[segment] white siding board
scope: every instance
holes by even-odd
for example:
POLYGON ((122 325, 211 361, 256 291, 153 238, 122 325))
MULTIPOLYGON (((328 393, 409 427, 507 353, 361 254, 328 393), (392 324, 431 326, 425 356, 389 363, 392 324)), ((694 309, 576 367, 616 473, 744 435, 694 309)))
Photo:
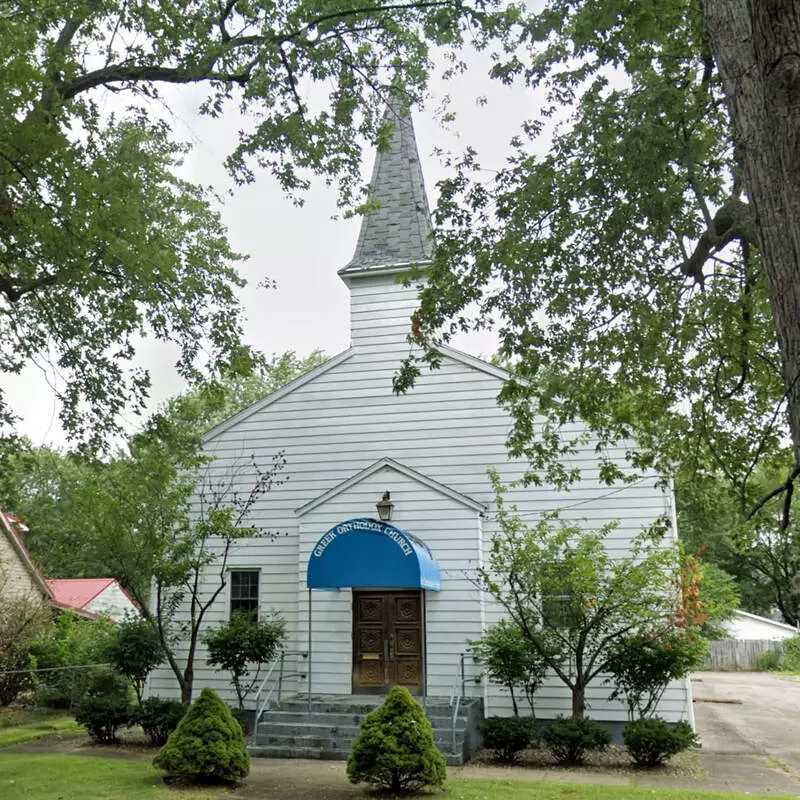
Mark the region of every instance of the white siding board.
MULTIPOLYGON (((386 488, 392 492, 396 523, 424 540, 435 554, 442 571, 442 593, 426 592, 428 693, 447 696, 456 677, 459 655, 486 627, 499 619, 502 611, 476 588, 473 578, 495 525, 491 510, 493 494, 486 470, 493 465, 507 482, 519 478, 523 465, 508 459, 505 443, 512 424, 506 411, 495 403, 503 382, 497 370, 444 355, 440 369, 423 373, 410 393, 397 397, 392 392, 392 378, 409 349, 406 337, 417 302, 415 294, 384 277, 351 280, 353 348, 335 364, 237 419, 234 424, 217 430, 205 447, 217 460, 207 469, 210 482, 232 475, 252 455, 264 465, 280 450, 285 452, 287 481, 259 501, 249 522, 272 531, 290 532, 273 542, 260 539, 241 542, 231 560, 231 565, 261 567, 261 611, 277 608, 287 621, 288 648, 302 651, 308 647, 305 571, 311 548, 325 531, 347 518, 375 515, 375 503, 386 488), (328 499, 298 519, 295 511, 386 456, 490 508, 487 518, 403 474, 382 470, 328 499)), ((616 518, 621 524, 606 540, 611 555, 628 556, 630 538, 672 506, 654 476, 622 488, 601 483, 596 442, 590 439, 565 460, 582 471, 583 479, 566 492, 540 485, 509 490, 507 501, 518 505, 524 519, 534 522, 543 512, 562 508, 562 518, 592 528, 616 518)), ((313 692, 348 693, 351 685, 352 592, 314 592, 313 692)), ((550 678, 541 691, 536 712, 545 717, 570 711, 569 692, 556 680, 550 678)), ((610 686, 591 686, 589 714, 604 719, 625 719, 625 707, 607 701, 610 686)), ((488 713, 510 712, 510 702, 501 688, 470 681, 469 693, 485 697, 488 713)), ((669 688, 658 711, 669 720, 687 716, 685 686, 669 688)), ((198 657, 196 686, 214 685, 232 700, 225 677, 214 674, 198 657)), ((171 684, 168 673, 161 669, 150 682, 153 693, 165 693, 171 684)), ((603 449, 603 455, 623 463, 629 443, 603 449)), ((249 490, 249 477, 241 472, 232 485, 240 492, 249 490)), ((563 430, 567 438, 583 435, 586 427, 574 423, 563 430)), ((216 602, 212 621, 226 617, 225 600, 216 602)), ((302 692, 308 683, 299 679, 293 687, 302 692)), ((468 673, 474 677, 481 670, 468 663, 468 673)))

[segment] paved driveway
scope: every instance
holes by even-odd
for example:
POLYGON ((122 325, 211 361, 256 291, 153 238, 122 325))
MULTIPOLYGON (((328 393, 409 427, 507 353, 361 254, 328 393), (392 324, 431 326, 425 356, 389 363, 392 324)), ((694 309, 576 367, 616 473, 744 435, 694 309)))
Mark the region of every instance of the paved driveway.
POLYGON ((754 754, 764 756, 775 765, 796 776, 800 776, 800 678, 791 676, 785 677, 766 673, 722 672, 699 672, 693 678, 694 705, 697 730, 701 737, 703 752, 729 755, 754 754))

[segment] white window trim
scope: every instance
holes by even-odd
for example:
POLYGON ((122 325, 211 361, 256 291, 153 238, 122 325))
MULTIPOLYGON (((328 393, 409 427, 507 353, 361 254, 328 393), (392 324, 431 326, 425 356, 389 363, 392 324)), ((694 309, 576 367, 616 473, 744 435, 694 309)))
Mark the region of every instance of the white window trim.
POLYGON ((258 574, 257 616, 257 619, 261 619, 262 609, 262 595, 263 597, 261 574, 262 571, 260 567, 228 567, 227 570, 225 598, 225 619, 230 621, 232 614, 231 610, 232 594, 232 573, 238 573, 249 572, 258 574))

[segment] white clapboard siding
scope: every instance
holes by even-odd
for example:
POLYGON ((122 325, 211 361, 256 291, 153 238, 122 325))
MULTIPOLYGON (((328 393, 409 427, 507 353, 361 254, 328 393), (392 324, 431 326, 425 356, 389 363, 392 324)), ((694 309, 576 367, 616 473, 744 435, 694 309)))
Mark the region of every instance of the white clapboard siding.
MULTIPOLYGON (((229 566, 261 569, 261 614, 275 608, 287 622, 288 648, 304 652, 308 649, 306 567, 313 545, 328 529, 345 520, 362 516, 375 517, 375 503, 388 488, 395 506, 393 522, 427 542, 442 570, 442 592, 426 592, 427 688, 430 695, 449 695, 457 678, 459 659, 471 640, 500 618, 500 609, 475 586, 475 574, 494 530, 493 493, 487 470, 494 467, 506 483, 521 477, 523 465, 508 458, 506 440, 512 426, 508 413, 495 402, 505 373, 473 358, 446 351, 439 370, 423 372, 411 392, 397 397, 392 391, 392 378, 410 349, 406 339, 416 302, 415 291, 397 285, 391 277, 351 279, 352 348, 220 426, 206 438, 205 450, 216 458, 203 477, 207 486, 230 485, 232 491, 248 493, 253 479, 249 464, 252 456, 264 468, 279 451, 286 457, 285 481, 259 500, 248 522, 279 536, 241 542, 232 553, 229 566), (369 474, 369 468, 384 458, 401 464, 403 471, 386 466, 369 474)), ((506 502, 516 504, 522 517, 534 522, 542 513, 559 509, 563 519, 594 528, 613 519, 620 525, 606 540, 611 555, 628 556, 630 539, 661 515, 674 516, 670 497, 654 474, 626 486, 602 484, 595 441, 589 440, 564 460, 582 473, 582 481, 561 492, 545 485, 509 489, 506 502)), ((350 693, 352 676, 352 595, 351 591, 313 592, 312 689, 315 693, 350 693)), ((537 714, 545 718, 570 711, 569 693, 557 680, 548 679, 537 700, 537 714)), ((503 689, 474 681, 481 671, 470 663, 468 693, 485 698, 487 713, 509 713, 510 701, 503 689)), ((625 707, 608 701, 609 687, 597 684, 589 689, 590 714, 600 720, 624 720, 625 707)), ((668 690, 658 712, 669 720, 688 718, 686 685, 678 684, 668 690)), ((203 653, 197 658, 195 691, 208 684, 232 701, 226 677, 209 669, 203 653)), ((150 692, 166 695, 175 682, 163 668, 151 676, 150 692)), ((209 615, 209 624, 217 624, 227 617, 228 597, 224 592, 209 615)), ((629 442, 602 452, 623 466, 629 442)), ((307 692, 306 679, 288 680, 287 691, 307 692)), ((586 430, 577 423, 564 428, 566 437, 580 437, 586 430)), ((303 659, 286 662, 290 671, 303 671, 303 659)))

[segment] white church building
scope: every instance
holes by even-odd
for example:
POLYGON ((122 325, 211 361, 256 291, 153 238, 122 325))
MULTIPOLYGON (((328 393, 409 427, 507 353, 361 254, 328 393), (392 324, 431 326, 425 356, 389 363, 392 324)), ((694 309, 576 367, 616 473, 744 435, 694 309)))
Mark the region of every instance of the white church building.
MULTIPOLYGON (((252 705, 273 705, 278 691, 288 713, 332 710, 333 701, 350 702, 349 711, 400 683, 444 716, 454 702, 481 707, 485 715, 511 714, 508 692, 488 683, 467 653, 469 644, 501 617, 498 605, 475 585, 475 573, 488 549, 494 529, 493 492, 487 470, 493 467, 507 484, 522 475, 524 465, 509 458, 505 444, 512 420, 496 399, 509 373, 466 353, 443 347, 441 368, 423 374, 408 394, 394 395, 391 379, 409 350, 410 318, 417 305, 417 292, 397 280, 410 265, 424 265, 433 252, 429 210, 411 119, 397 116, 389 146, 377 154, 370 187, 379 206, 365 215, 352 261, 338 272, 350 291, 351 347, 210 431, 203 440, 215 474, 237 475, 244 492, 253 480, 242 468, 253 454, 261 464, 283 451, 286 481, 262 498, 248 523, 283 534, 276 539, 242 540, 230 556, 227 586, 206 620, 214 626, 240 608, 256 609, 261 616, 277 611, 287 622, 287 654, 252 705)), ((657 476, 611 489, 601 481, 593 442, 570 458, 583 477, 569 492, 538 485, 510 490, 507 497, 531 521, 543 512, 562 508, 561 518, 593 529, 613 519, 620 523, 606 543, 618 555, 628 555, 630 539, 660 515, 674 519, 673 495, 662 488, 657 476)), ((587 691, 587 714, 619 730, 627 718, 624 705, 607 700, 611 687, 599 681, 587 691)), ((553 676, 537 693, 536 714, 543 719, 571 713, 569 690, 553 676)), ((693 720, 689 680, 671 684, 657 711, 666 721, 693 720)), ((195 662, 194 694, 209 685, 233 703, 228 675, 207 667, 202 649, 195 662)), ((171 672, 163 667, 151 676, 149 693, 164 696, 178 694, 171 672)), ((326 743, 296 731, 296 754, 325 754, 326 743)))

